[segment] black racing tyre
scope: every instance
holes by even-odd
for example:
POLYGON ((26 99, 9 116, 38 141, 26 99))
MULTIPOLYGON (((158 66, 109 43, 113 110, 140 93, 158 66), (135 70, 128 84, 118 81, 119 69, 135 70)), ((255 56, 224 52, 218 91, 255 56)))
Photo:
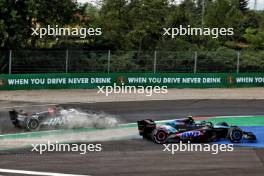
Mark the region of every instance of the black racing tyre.
POLYGON ((39 126, 40 124, 38 119, 31 118, 27 118, 29 119, 26 119, 26 129, 30 131, 38 131, 39 130, 39 126))
POLYGON ((228 127, 229 126, 227 122, 220 122, 218 123, 215 124, 219 126, 224 126, 228 127))
POLYGON ((161 129, 155 129, 152 134, 152 138, 154 142, 158 144, 162 144, 166 143, 169 135, 168 134, 165 130, 161 129))
POLYGON ((233 143, 237 143, 241 142, 241 141, 243 137, 243 132, 240 128, 236 127, 231 127, 228 131, 228 136, 229 140, 233 143))

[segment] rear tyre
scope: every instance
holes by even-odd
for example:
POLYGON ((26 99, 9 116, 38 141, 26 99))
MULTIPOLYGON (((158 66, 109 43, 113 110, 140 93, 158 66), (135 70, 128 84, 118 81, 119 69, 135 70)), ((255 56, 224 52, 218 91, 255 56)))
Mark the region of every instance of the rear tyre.
POLYGON ((240 128, 236 127, 231 127, 228 132, 228 137, 230 141, 234 143, 238 143, 241 142, 241 141, 243 137, 243 132, 240 128))
POLYGON ((168 134, 165 130, 161 129, 155 129, 152 134, 152 138, 154 142, 158 144, 162 144, 166 143, 169 135, 168 134))
POLYGON ((39 129, 39 124, 40 124, 38 119, 30 118, 26 120, 26 129, 30 131, 38 131, 39 129))

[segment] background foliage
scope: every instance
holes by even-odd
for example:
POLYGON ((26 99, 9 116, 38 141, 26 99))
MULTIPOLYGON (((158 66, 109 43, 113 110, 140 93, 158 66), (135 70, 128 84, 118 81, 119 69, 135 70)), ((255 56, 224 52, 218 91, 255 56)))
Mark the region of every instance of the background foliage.
MULTIPOLYGON (((263 58, 261 50, 264 50, 264 12, 252 10, 248 8, 248 0, 183 0, 181 4, 177 4, 174 0, 101 0, 100 6, 89 3, 83 4, 79 4, 75 1, 69 0, 51 0, 47 1, 39 0, 0 0, 0 47, 3 51, 0 54, 0 71, 6 70, 7 64, 8 52, 3 52, 9 49, 18 50, 32 49, 36 50, 51 49, 62 49, 94 51, 110 50, 113 51, 113 58, 114 71, 126 69, 132 67, 136 68, 140 67, 144 70, 149 69, 144 65, 153 60, 153 54, 145 54, 145 51, 152 51, 156 50, 160 51, 162 68, 179 67, 184 64, 189 66, 182 71, 188 71, 193 69, 192 61, 185 62, 175 61, 176 58, 190 58, 194 51, 199 51, 198 59, 205 59, 203 64, 209 63, 220 65, 225 63, 216 60, 220 57, 224 60, 235 59, 237 50, 243 51, 245 58, 244 62, 248 64, 253 68, 263 64, 262 60, 257 58, 263 58), (31 27, 41 26, 43 27, 47 25, 65 27, 102 27, 103 35, 95 37, 89 37, 85 39, 66 37, 62 37, 57 40, 53 37, 45 37, 41 39, 31 35, 31 27), (163 36, 163 27, 179 27, 179 25, 195 27, 226 28, 234 28, 235 34, 232 36, 222 36, 216 39, 209 36, 182 36, 173 39, 163 36), (221 52, 233 58, 221 56, 221 52), (178 56, 174 52, 183 52, 178 56), (123 52, 128 50, 133 52, 123 52), (217 56, 212 53, 218 53, 217 56)), ((105 58, 105 54, 98 56, 80 52, 82 53, 75 58, 81 60, 80 64, 76 62, 72 65, 90 65, 94 63, 86 60, 90 58, 105 58)), ((37 57, 37 56, 25 58, 23 57, 17 57, 17 62, 24 63, 37 57)), ((41 54, 34 62, 41 62, 41 54)), ((234 63, 230 69, 235 67, 234 63)), ((49 56, 50 60, 54 57, 49 56)), ((106 68, 105 64, 101 67, 106 68)))

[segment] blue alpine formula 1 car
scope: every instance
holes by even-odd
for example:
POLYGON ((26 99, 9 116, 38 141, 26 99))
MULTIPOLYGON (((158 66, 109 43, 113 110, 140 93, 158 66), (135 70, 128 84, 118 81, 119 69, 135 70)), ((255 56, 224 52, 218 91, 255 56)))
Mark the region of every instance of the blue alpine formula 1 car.
POLYGON ((231 126, 225 122, 218 123, 214 125, 213 123, 206 121, 199 122, 195 122, 192 117, 188 117, 188 118, 169 121, 164 125, 157 125, 153 120, 149 119, 142 120, 137 122, 138 126, 139 133, 143 138, 148 139, 160 144, 172 142, 178 142, 180 141, 185 142, 189 141, 194 142, 212 142, 217 141, 224 138, 229 139, 233 143, 237 143, 242 142, 243 139, 250 141, 256 141, 256 136, 251 132, 246 132, 237 126, 231 126))

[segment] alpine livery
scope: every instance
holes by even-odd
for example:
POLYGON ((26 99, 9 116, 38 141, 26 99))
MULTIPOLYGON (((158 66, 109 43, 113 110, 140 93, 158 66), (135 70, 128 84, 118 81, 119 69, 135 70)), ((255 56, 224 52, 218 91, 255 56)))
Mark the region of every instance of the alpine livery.
POLYGON ((143 138, 148 139, 160 144, 172 142, 178 142, 180 141, 185 142, 189 141, 194 142, 212 142, 217 141, 224 138, 229 139, 233 143, 237 143, 242 142, 243 139, 250 141, 256 141, 256 136, 251 132, 246 132, 237 126, 231 126, 225 122, 218 123, 214 125, 213 123, 206 121, 199 122, 195 122, 192 117, 188 117, 188 118, 169 121, 163 125, 157 125, 153 120, 149 119, 142 120, 137 122, 138 126, 139 133, 143 138))

